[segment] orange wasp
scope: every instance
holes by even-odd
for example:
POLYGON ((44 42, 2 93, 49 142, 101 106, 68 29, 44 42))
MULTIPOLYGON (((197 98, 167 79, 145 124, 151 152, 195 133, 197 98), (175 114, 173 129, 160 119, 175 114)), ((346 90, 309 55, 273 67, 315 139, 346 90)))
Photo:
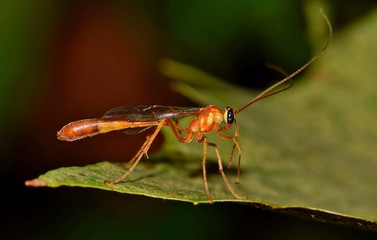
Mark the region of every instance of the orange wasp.
POLYGON ((238 184, 240 177, 240 170, 241 150, 238 141, 239 131, 235 116, 257 101, 287 89, 288 87, 271 93, 272 90, 291 79, 314 62, 328 46, 332 37, 332 28, 328 19, 321 10, 321 13, 325 19, 329 29, 329 37, 327 41, 320 51, 310 59, 307 63, 297 70, 283 79, 268 88, 259 94, 244 106, 234 111, 231 107, 226 107, 223 112, 219 107, 212 105, 204 107, 187 107, 148 105, 123 106, 112 109, 100 118, 88 119, 72 122, 64 126, 57 134, 58 140, 73 141, 112 131, 120 130, 127 134, 137 134, 151 128, 155 128, 154 132, 146 137, 146 140, 136 154, 130 161, 131 166, 123 175, 114 180, 106 180, 105 182, 109 184, 115 184, 123 180, 132 172, 144 155, 148 157, 147 153, 151 145, 160 131, 162 127, 166 126, 170 128, 178 140, 183 143, 189 143, 195 138, 198 143, 203 143, 203 148, 202 167, 205 190, 209 201, 213 202, 208 185, 206 173, 206 162, 207 146, 214 147, 217 157, 219 170, 226 185, 235 198, 240 199, 244 199, 242 195, 237 194, 229 182, 224 172, 222 162, 218 148, 216 144, 208 141, 205 135, 213 130, 220 138, 233 141, 233 146, 228 165, 230 168, 235 149, 237 149, 238 155, 238 172, 236 182, 238 184), (189 126, 185 128, 179 125, 179 119, 193 115, 194 117, 189 126), (234 124, 235 129, 233 137, 222 133, 231 129, 234 124))

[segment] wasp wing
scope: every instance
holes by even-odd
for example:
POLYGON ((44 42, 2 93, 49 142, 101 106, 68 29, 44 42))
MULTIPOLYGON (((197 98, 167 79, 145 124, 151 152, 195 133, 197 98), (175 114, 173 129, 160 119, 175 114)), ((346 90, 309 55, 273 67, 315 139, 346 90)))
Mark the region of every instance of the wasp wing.
MULTIPOLYGON (((112 119, 125 120, 131 122, 138 122, 159 121, 165 118, 168 118, 174 121, 184 117, 196 115, 201 108, 199 107, 181 107, 173 106, 151 105, 130 105, 128 106, 122 106, 114 108, 106 112, 102 119, 110 118, 112 119)), ((155 126, 149 126, 147 127, 133 128, 125 129, 121 132, 128 134, 137 134, 147 130, 155 126)))

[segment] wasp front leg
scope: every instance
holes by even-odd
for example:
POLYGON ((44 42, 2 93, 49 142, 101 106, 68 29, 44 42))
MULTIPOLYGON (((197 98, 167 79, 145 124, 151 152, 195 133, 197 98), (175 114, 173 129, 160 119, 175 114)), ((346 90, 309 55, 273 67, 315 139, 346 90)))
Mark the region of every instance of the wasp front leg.
POLYGON ((232 125, 228 124, 216 130, 215 128, 215 131, 218 136, 224 139, 232 139, 233 141, 233 145, 230 157, 228 163, 227 168, 229 168, 231 167, 235 149, 237 148, 238 156, 238 163, 237 178, 235 183, 239 183, 240 176, 240 172, 241 150, 240 146, 238 142, 239 130, 238 125, 236 121, 234 121, 235 128, 235 132, 234 136, 230 136, 222 134, 222 131, 225 131, 230 129, 232 125))

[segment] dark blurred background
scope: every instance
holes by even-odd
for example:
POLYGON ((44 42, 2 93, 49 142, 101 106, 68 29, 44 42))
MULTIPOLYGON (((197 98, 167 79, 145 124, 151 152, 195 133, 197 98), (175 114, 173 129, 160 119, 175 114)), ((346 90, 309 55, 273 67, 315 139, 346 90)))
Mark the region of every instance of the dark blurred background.
MULTIPOLYGON (((2 203, 2 235, 7 238, 22 239, 73 239, 160 238, 169 239, 181 237, 198 239, 211 238, 220 239, 241 236, 249 238, 278 239, 335 239, 369 237, 370 233, 357 229, 321 223, 233 204, 195 205, 90 189, 71 188, 45 189, 26 188, 23 182, 49 170, 65 166, 93 164, 102 161, 124 161, 129 159, 141 145, 145 136, 129 136, 115 133, 71 143, 61 142, 56 139, 56 132, 66 123, 83 118, 98 117, 115 106, 134 104, 192 105, 186 98, 172 92, 169 88, 170 81, 159 73, 157 66, 160 59, 168 57, 194 66, 246 88, 262 88, 270 84, 274 79, 272 71, 264 66, 265 62, 272 62, 291 72, 307 61, 317 49, 308 33, 307 15, 319 14, 318 7, 324 8, 332 22, 335 33, 365 15, 377 5, 375 0, 343 1, 339 0, 329 1, 271 0, 265 1, 249 0, 233 2, 221 0, 141 1, 60 1, 38 0, 34 1, 0 1, 0 8, 0 107, 1 154, 0 171, 3 186, 2 203)), ((153 146, 152 152, 157 150, 163 140, 160 136, 159 142, 153 146)))

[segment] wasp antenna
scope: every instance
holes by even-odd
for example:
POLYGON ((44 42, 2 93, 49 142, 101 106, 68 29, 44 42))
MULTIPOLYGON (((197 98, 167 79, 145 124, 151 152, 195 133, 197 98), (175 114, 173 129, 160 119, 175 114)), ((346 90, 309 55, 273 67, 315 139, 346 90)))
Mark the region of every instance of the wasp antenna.
MULTIPOLYGON (((328 32, 329 36, 323 47, 319 50, 319 52, 312 57, 308 62, 294 72, 287 76, 283 79, 266 89, 255 97, 249 102, 244 106, 234 112, 235 115, 239 113, 245 109, 252 104, 266 97, 266 94, 277 87, 291 79, 309 66, 315 61, 317 60, 322 53, 326 50, 330 43, 332 38, 332 31, 333 33, 332 26, 330 22, 330 21, 322 9, 320 9, 320 12, 327 24, 329 33, 328 32)), ((275 93, 282 92, 280 91, 279 91, 275 93)), ((270 94, 272 95, 267 95, 270 96, 275 94, 270 94)))

